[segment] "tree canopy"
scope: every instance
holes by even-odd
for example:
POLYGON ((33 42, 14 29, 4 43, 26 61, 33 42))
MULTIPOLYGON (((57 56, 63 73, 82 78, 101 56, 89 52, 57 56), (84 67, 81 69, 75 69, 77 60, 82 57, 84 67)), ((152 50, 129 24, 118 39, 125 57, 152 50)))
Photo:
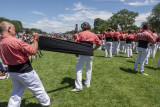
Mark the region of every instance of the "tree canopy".
POLYGON ((135 21, 135 19, 138 15, 138 13, 136 12, 130 11, 126 9, 124 9, 117 12, 118 13, 113 13, 113 15, 109 20, 113 25, 120 26, 120 29, 123 30, 127 30, 129 27, 134 25, 135 21))
POLYGON ((151 25, 154 30, 155 28, 157 32, 160 33, 160 3, 159 3, 153 7, 152 12, 148 18, 147 19, 147 20, 151 25))

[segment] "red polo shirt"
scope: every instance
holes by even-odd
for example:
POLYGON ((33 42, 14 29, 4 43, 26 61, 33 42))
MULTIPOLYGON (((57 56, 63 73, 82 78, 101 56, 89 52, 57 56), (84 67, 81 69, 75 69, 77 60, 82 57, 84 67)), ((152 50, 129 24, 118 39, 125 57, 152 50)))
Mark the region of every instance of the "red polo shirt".
POLYGON ((151 36, 151 32, 150 34, 147 30, 145 30, 141 33, 138 33, 136 37, 135 35, 135 39, 136 41, 139 40, 148 41, 152 43, 154 43, 156 41, 152 35, 151 36))
POLYGON ((0 55, 4 64, 9 65, 16 65, 24 63, 29 59, 28 55, 32 55, 34 52, 34 50, 32 46, 13 36, 2 36, 2 38, 0 42, 0 55))
POLYGON ((101 44, 101 43, 97 35, 93 33, 88 30, 84 31, 83 31, 79 33, 78 38, 77 40, 76 38, 76 42, 86 41, 89 42, 99 45, 101 44))

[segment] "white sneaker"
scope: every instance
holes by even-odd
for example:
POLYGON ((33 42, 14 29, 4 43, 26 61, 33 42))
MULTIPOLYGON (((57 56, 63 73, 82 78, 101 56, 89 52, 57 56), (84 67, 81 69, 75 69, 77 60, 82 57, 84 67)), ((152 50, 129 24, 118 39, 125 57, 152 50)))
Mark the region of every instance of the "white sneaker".
POLYGON ((70 91, 74 92, 78 92, 83 90, 81 89, 79 89, 75 88, 70 91))
POLYGON ((8 79, 9 77, 9 73, 7 73, 5 77, 5 79, 8 79))
POLYGON ((140 72, 140 74, 147 76, 148 76, 148 74, 143 72, 140 72))
POLYGON ((89 85, 85 85, 85 87, 89 88, 90 86, 89 85))

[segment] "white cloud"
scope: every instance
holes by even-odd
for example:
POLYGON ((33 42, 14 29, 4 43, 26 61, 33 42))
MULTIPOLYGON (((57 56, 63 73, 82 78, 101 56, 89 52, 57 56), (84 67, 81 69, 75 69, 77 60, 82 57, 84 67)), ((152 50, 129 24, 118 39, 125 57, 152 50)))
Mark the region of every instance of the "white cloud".
MULTIPOLYGON (((73 13, 67 14, 59 14, 58 16, 50 17, 52 18, 45 17, 37 21, 32 23, 22 22, 24 25, 24 27, 31 28, 36 28, 40 29, 49 33, 53 31, 59 33, 57 32, 61 32, 63 33, 67 31, 70 31, 75 29, 75 24, 79 24, 79 25, 83 22, 89 22, 93 27, 94 19, 96 18, 100 18, 105 20, 109 19, 112 15, 112 13, 107 11, 99 11, 95 9, 89 8, 87 6, 83 5, 79 2, 72 5, 74 6, 70 8, 65 8, 67 11, 67 9, 73 13)), ((135 23, 138 26, 140 26, 142 22, 146 21, 146 19, 150 14, 152 12, 147 12, 149 13, 142 13, 136 18, 135 23)), ((38 12, 38 14, 42 15, 46 15, 44 13, 38 12)), ((120 0, 125 2, 127 1, 125 0, 120 0)), ((155 2, 155 0, 152 0, 152 2, 155 2)), ((36 13, 37 15, 37 11, 33 13, 36 13)))
POLYGON ((135 24, 140 27, 142 22, 143 22, 147 21, 147 17, 152 13, 150 12, 146 13, 143 13, 139 14, 139 16, 134 20, 136 21, 135 24))
POLYGON ((126 0, 121 0, 119 1, 124 2, 126 0))
POLYGON ((72 14, 67 14, 59 15, 60 18, 62 18, 62 20, 67 21, 79 21, 94 20, 96 18, 100 18, 106 20, 113 15, 112 14, 111 12, 103 11, 98 11, 86 10, 82 10, 77 12, 76 12, 72 14))
POLYGON ((28 28, 33 28, 42 29, 40 30, 45 31, 49 33, 53 31, 56 32, 65 32, 69 30, 73 30, 74 28, 74 26, 67 24, 65 24, 61 22, 57 21, 53 19, 49 19, 46 17, 34 23, 21 22, 26 26, 23 27, 28 28))
POLYGON ((70 8, 65 8, 65 10, 70 10, 70 8))
MULTIPOLYGON (((129 1, 124 2, 128 5, 135 6, 142 6, 149 5, 153 5, 159 2, 157 1, 159 0, 140 0, 142 1, 138 0, 134 0, 133 2, 129 1)), ((124 0, 120 0, 122 1, 124 0)))
POLYGON ((30 12, 36 15, 40 15, 45 16, 45 14, 43 12, 35 11, 30 12))
POLYGON ((72 5, 74 5, 73 11, 74 10, 78 10, 87 9, 87 7, 82 5, 81 2, 79 2, 72 5))

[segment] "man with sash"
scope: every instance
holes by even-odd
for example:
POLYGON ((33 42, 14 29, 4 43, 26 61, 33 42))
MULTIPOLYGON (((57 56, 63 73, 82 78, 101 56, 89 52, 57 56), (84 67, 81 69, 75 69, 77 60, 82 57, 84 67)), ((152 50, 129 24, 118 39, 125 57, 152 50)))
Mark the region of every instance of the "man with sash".
POLYGON ((143 30, 140 34, 139 32, 135 38, 135 41, 139 42, 138 43, 138 53, 136 61, 133 68, 134 72, 136 70, 139 63, 140 63, 140 73, 144 75, 149 75, 145 73, 144 72, 144 66, 145 60, 147 57, 148 47, 149 43, 153 43, 151 44, 155 43, 155 40, 153 36, 148 32, 150 25, 148 24, 144 24, 143 26, 143 30))
POLYGON ((134 39, 134 36, 130 30, 129 29, 128 33, 125 38, 126 40, 126 46, 127 54, 127 58, 132 57, 133 57, 132 50, 132 43, 134 39))
POLYGON ((109 54, 110 59, 112 56, 112 38, 115 34, 115 32, 113 32, 111 28, 109 28, 105 30, 104 33, 106 41, 105 44, 105 57, 107 57, 108 56, 108 52, 109 54))
MULTIPOLYGON (((82 55, 78 55, 78 59, 76 67, 76 73, 75 88, 70 91, 76 92, 78 91, 82 91, 82 74, 85 62, 86 60, 86 82, 85 80, 84 84, 88 89, 90 86, 91 77, 92 71, 92 64, 93 56, 82 55)), ((77 42, 84 42, 90 44, 96 44, 96 45, 93 50, 95 50, 101 46, 101 43, 97 35, 89 31, 91 28, 90 24, 86 22, 85 22, 81 24, 82 32, 79 33, 78 38, 76 41, 77 42)))
POLYGON ((4 21, 0 23, 0 32, 2 33, 2 37, 0 43, 0 57, 1 57, 4 64, 9 66, 8 67, 9 73, 12 81, 12 85, 13 89, 8 103, 8 107, 20 107, 21 102, 23 93, 25 88, 28 88, 35 96, 38 100, 42 106, 47 107, 53 102, 49 97, 46 92, 43 86, 39 77, 32 67, 29 60, 29 56, 27 55, 31 55, 36 54, 38 48, 38 44, 37 40, 39 37, 39 35, 38 34, 34 34, 34 39, 33 46, 30 45, 26 43, 21 40, 16 38, 15 33, 15 29, 14 25, 8 22, 4 21))

